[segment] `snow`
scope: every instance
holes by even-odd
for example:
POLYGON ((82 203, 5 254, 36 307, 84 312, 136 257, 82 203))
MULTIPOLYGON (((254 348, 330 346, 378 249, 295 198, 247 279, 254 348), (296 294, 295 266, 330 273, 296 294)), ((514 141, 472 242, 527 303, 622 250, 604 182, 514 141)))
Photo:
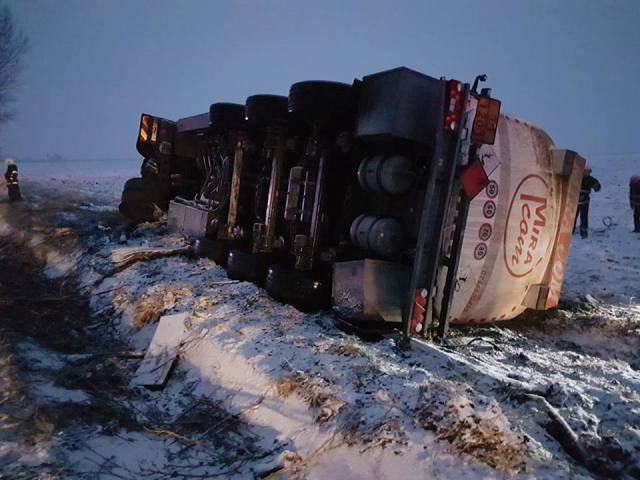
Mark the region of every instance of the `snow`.
POLYGON ((35 390, 38 395, 48 400, 51 400, 59 402, 64 402, 87 403, 90 401, 88 396, 84 391, 78 390, 71 390, 58 387, 51 383, 37 384, 35 390))
POLYGON ((640 235, 633 233, 633 222, 632 211, 629 204, 629 178, 640 170, 640 155, 623 158, 609 158, 589 159, 593 169, 593 176, 599 179, 602 185, 601 191, 592 193, 590 207, 590 236, 588 240, 583 240, 576 234, 572 243, 569 263, 563 290, 563 297, 567 300, 580 300, 584 295, 589 294, 606 304, 633 306, 640 306, 640 235), (610 227, 605 226, 605 222, 610 223, 610 227))
POLYGON ((21 359, 32 367, 43 368, 58 370, 64 367, 64 360, 60 354, 45 349, 31 341, 27 341, 17 344, 17 350, 20 355, 21 359))
MULTIPOLYGON (((24 179, 23 190, 43 205, 55 198, 64 198, 58 218, 72 226, 94 217, 89 244, 78 244, 72 252, 47 245, 47 264, 63 273, 76 272, 96 314, 109 317, 111 331, 139 352, 147 349, 157 324, 134 329, 136 306, 146 295, 162 298, 163 315, 188 312, 190 316, 177 367, 162 391, 139 390, 127 403, 147 425, 155 417, 174 423, 195 404, 210 404, 209 430, 190 432, 190 438, 203 439, 231 417, 241 422, 240 430, 223 438, 254 451, 252 457, 230 465, 213 462, 212 450, 195 444, 186 450, 184 443, 147 431, 86 429, 63 454, 79 476, 103 472, 99 478, 135 477, 162 478, 157 471, 214 475, 225 472, 224 478, 253 478, 280 468, 280 478, 345 479, 421 477, 463 478, 591 478, 592 472, 577 464, 545 430, 546 414, 533 402, 515 400, 514 387, 543 394, 576 432, 598 462, 619 468, 616 476, 630 479, 640 471, 640 235, 632 233, 632 218, 628 203, 628 179, 638 159, 610 160, 606 163, 590 162, 604 189, 592 195, 590 238, 574 237, 560 310, 481 328, 454 329, 445 347, 401 350, 397 335, 371 344, 339 331, 328 313, 306 314, 270 299, 262 289, 250 283, 228 281, 224 270, 209 260, 174 257, 139 263, 111 277, 100 279, 124 250, 140 247, 176 248, 184 244, 180 237, 167 234, 163 224, 143 224, 129 238, 102 229, 115 226, 102 220, 115 207, 124 178, 53 180, 24 179), (611 228, 599 227, 603 217, 611 217, 611 228), (584 302, 588 294, 596 301, 584 302)), ((93 398, 46 382, 41 371, 36 393, 44 401, 90 402, 93 398)), ((71 360, 29 344, 19 349, 22 358, 44 368, 59 369, 71 360)), ((0 458, 12 449, 0 445, 0 458)))

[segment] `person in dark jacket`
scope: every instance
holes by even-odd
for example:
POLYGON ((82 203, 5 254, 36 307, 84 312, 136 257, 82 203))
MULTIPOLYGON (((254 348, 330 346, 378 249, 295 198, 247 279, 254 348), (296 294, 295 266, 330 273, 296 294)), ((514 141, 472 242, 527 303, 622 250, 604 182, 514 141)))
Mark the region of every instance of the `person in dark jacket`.
POLYGON ((587 167, 584 172, 579 198, 578 207, 574 224, 574 234, 578 218, 580 216, 580 234, 582 238, 588 237, 588 222, 590 195, 592 190, 596 192, 600 191, 601 187, 600 183, 591 174, 591 168, 587 167))
POLYGON ((18 171, 17 167, 15 163, 12 159, 6 159, 5 162, 6 167, 5 175, 4 175, 8 191, 9 200, 13 202, 13 201, 17 201, 22 200, 18 179, 18 171))
POLYGON ((633 210, 634 222, 634 232, 640 233, 640 176, 632 176, 630 180, 630 205, 633 210))

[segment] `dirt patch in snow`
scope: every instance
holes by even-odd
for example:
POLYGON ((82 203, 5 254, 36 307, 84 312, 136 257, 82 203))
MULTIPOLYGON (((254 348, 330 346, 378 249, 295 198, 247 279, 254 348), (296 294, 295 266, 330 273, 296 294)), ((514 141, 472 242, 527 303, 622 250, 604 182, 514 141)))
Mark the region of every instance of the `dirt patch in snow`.
POLYGON ((417 413, 424 428, 435 431, 438 439, 449 442, 456 452, 470 456, 499 470, 510 473, 525 471, 528 457, 527 437, 513 429, 508 419, 496 401, 473 392, 467 385, 453 382, 433 383, 422 390, 421 405, 417 413))

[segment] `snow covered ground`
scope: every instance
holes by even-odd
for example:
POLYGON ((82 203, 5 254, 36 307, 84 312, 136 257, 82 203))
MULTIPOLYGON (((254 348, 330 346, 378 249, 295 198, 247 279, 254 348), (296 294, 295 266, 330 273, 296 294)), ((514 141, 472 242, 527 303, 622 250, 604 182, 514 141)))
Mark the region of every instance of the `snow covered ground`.
POLYGON ((20 215, 1 204, 0 213, 7 220, 0 233, 15 235, 27 215, 33 223, 23 239, 43 258, 44 273, 55 279, 77 275, 80 287, 90 298, 95 321, 88 329, 93 335, 118 339, 135 351, 145 351, 158 323, 152 322, 140 329, 134 327, 144 304, 164 313, 188 311, 190 315, 177 366, 164 390, 150 391, 128 385, 140 359, 116 359, 56 352, 27 339, 18 345, 17 355, 30 366, 26 374, 33 402, 91 410, 102 397, 64 380, 69 370, 89 384, 108 369, 117 369, 124 382, 107 393, 119 418, 63 427, 27 450, 19 441, 0 441, 0 477, 14 478, 29 466, 32 474, 52 463, 65 469, 61 478, 339 478, 343 479, 394 478, 636 478, 640 477, 640 235, 633 234, 627 182, 638 159, 591 162, 604 190, 593 195, 590 238, 574 237, 561 310, 488 327, 454 329, 447 348, 404 351, 395 335, 371 344, 337 330, 329 313, 305 314, 274 301, 253 284, 229 282, 223 269, 208 260, 175 257, 140 263, 109 277, 114 249, 141 246, 179 247, 184 240, 168 234, 163 224, 145 225, 126 235, 121 222, 113 212, 126 170, 107 177, 102 170, 93 176, 30 172, 22 181, 27 203, 20 215), (540 396, 567 421, 590 460, 586 462, 550 434, 548 412, 540 396), (72 249, 43 242, 53 229, 70 228, 79 236, 72 249))
POLYGON ((570 261, 563 293, 566 299, 579 299, 581 295, 589 294, 607 304, 636 306, 636 311, 640 303, 640 235, 632 233, 633 227, 632 211, 629 205, 629 177, 640 173, 640 155, 625 157, 602 157, 589 160, 593 168, 593 175, 602 182, 602 191, 591 194, 590 215, 590 238, 583 242, 577 234, 572 244, 570 261))

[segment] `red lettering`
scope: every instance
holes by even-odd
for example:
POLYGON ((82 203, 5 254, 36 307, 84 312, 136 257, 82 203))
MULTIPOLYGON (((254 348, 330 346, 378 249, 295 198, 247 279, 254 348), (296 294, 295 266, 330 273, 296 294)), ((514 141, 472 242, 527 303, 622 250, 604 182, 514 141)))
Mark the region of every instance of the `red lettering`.
POLYGON ((534 219, 531 237, 528 244, 524 264, 530 264, 533 260, 533 252, 536 248, 538 243, 538 236, 540 233, 540 227, 544 227, 546 223, 546 218, 544 214, 547 204, 547 199, 543 197, 526 194, 521 194, 520 199, 524 202, 521 208, 522 219, 519 224, 519 233, 515 247, 515 255, 512 256, 512 264, 516 265, 520 263, 520 258, 523 253, 523 247, 525 244, 525 238, 529 232, 529 225, 527 221, 531 219, 531 208, 527 202, 531 202, 538 205, 535 209, 536 218, 534 219))
POLYGON ((521 277, 530 273, 537 264, 537 260, 540 255, 541 237, 544 233, 547 222, 548 186, 544 179, 537 175, 528 175, 522 179, 511 202, 507 222, 507 228, 505 232, 505 263, 510 273, 516 277, 521 277), (512 218, 512 207, 520 218, 512 218), (541 184, 545 190, 538 188, 536 184, 541 184), (530 192, 523 194, 523 190, 530 192), (506 251, 511 248, 511 252, 506 251))
POLYGON ((521 235, 526 235, 528 232, 528 227, 527 223, 523 218, 520 223, 520 231, 521 235))
POLYGON ((546 224, 546 218, 543 212, 547 206, 547 199, 544 197, 535 196, 526 194, 522 194, 520 197, 523 201, 527 201, 534 202, 540 205, 535 209, 537 219, 533 221, 535 225, 539 227, 544 227, 546 224))

